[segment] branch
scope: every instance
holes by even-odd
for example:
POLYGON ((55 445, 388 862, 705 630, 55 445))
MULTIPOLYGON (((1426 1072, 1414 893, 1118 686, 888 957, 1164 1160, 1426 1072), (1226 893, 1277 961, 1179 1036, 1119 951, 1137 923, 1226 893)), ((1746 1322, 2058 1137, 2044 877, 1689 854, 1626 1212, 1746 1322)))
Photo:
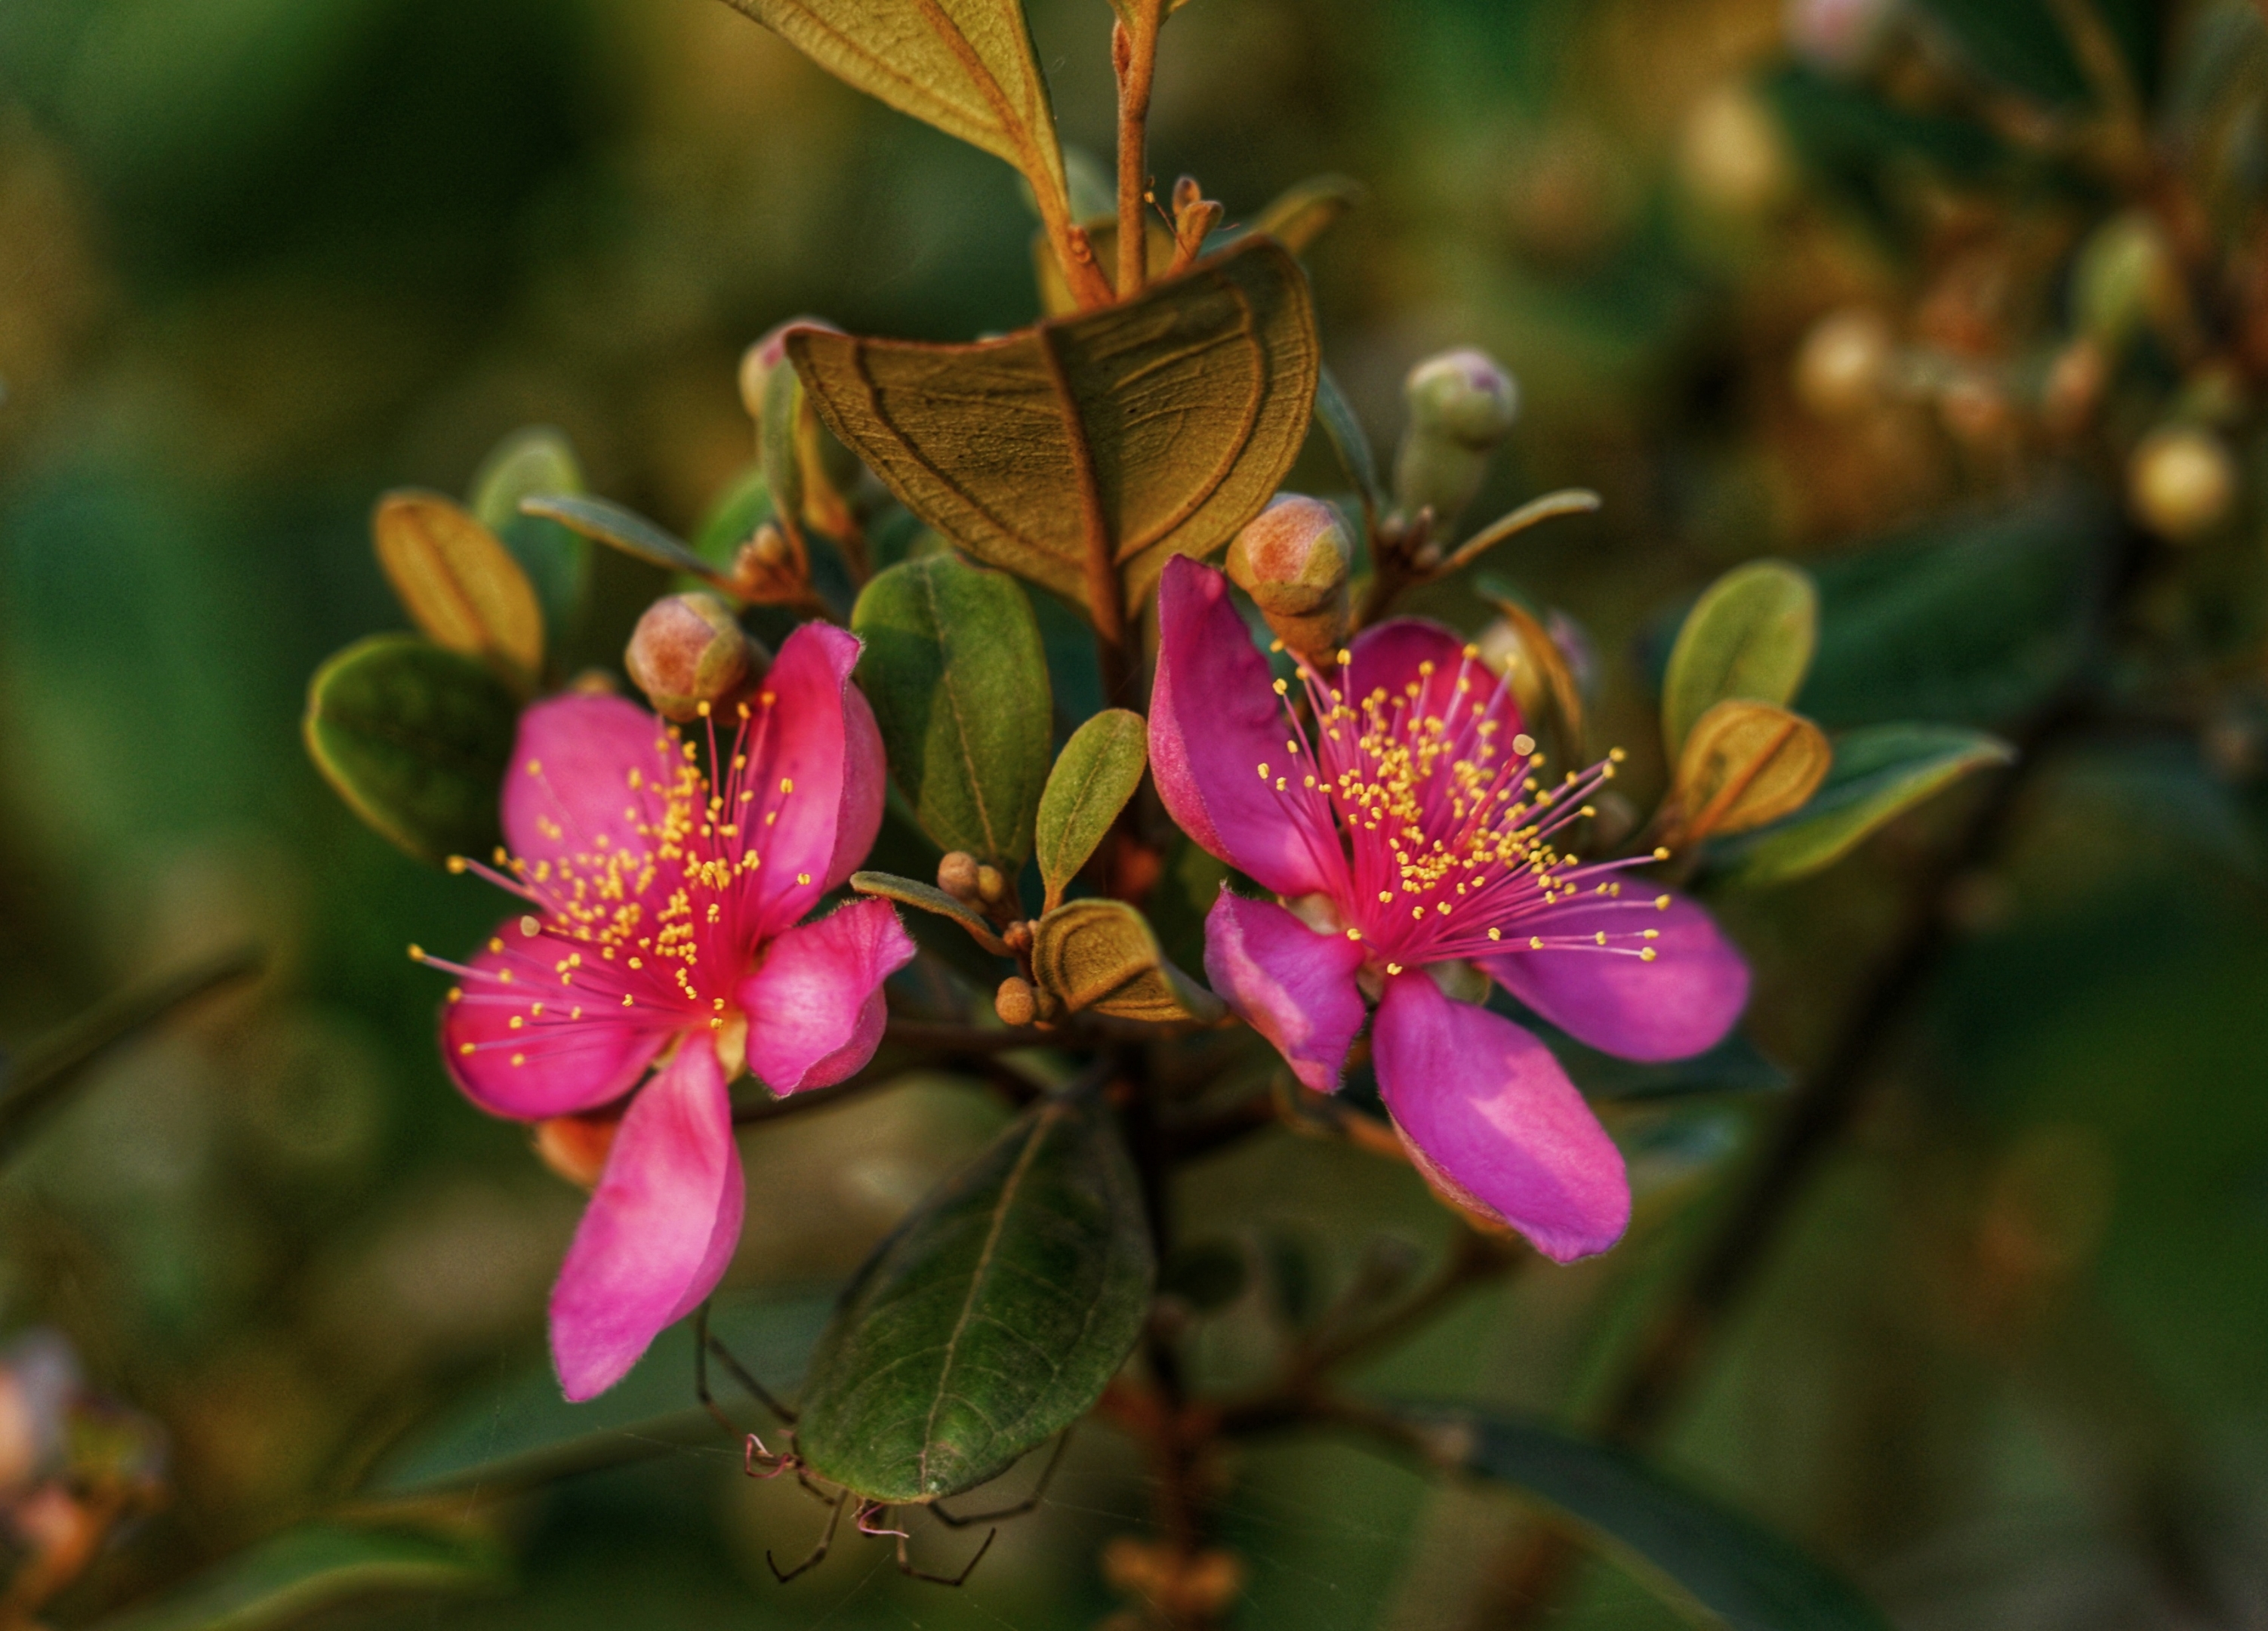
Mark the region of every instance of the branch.
POLYGON ((1130 299, 1143 289, 1147 277, 1147 227, 1145 206, 1147 198, 1146 130, 1165 0, 1130 0, 1121 20, 1113 26, 1113 63, 1118 86, 1117 181, 1118 187, 1116 296, 1121 301, 1130 299), (1134 18, 1130 30, 1124 17, 1134 18))

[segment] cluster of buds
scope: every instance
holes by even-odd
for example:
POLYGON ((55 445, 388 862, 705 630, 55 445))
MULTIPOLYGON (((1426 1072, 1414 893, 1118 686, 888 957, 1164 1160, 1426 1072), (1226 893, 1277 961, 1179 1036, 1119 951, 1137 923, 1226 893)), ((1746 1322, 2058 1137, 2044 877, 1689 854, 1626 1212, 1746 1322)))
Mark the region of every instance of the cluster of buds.
POLYGON ((731 608, 716 594, 697 591, 667 596, 654 602, 640 618, 624 654, 629 675, 661 716, 681 724, 722 706, 751 690, 770 665, 769 653, 740 627, 731 608))
MULTIPOLYGON (((941 857, 937 875, 939 889, 987 920, 999 931, 998 942, 1028 972, 1033 938, 1030 923, 1025 921, 1011 880, 1000 868, 962 851, 953 851, 941 857)), ((996 993, 995 1010, 1003 1023, 1019 1028, 1053 1021, 1062 1012, 1060 1001, 1022 973, 1004 978, 996 993)))

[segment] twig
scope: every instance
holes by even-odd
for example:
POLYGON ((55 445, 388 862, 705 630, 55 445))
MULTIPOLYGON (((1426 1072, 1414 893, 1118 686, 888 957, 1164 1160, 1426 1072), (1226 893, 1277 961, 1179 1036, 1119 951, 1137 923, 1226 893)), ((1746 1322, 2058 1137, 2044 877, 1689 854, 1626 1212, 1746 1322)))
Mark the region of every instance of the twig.
POLYGON ((1117 184, 1117 299, 1123 301, 1139 293, 1147 276, 1147 225, 1144 205, 1149 190, 1146 163, 1146 127, 1165 0, 1130 0, 1119 21, 1114 25, 1112 50, 1118 90, 1117 184), (1134 18, 1130 30, 1125 18, 1134 18))

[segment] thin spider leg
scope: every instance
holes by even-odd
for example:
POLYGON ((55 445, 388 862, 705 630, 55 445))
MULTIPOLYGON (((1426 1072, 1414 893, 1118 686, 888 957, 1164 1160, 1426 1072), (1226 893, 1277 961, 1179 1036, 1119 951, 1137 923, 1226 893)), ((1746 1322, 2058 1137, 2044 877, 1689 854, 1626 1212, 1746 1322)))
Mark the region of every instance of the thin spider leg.
POLYGON ((696 1311, 696 1327, 695 1379, 696 1397, 703 1407, 729 1433, 739 1433, 739 1428, 714 1399, 709 1384, 707 1357, 710 1344, 709 1327, 711 1301, 705 1298, 696 1311))
POLYGON ((698 1331, 705 1353, 713 1353, 743 1390, 782 1422, 792 1426, 797 1421, 797 1413, 782 1402, 743 1366, 719 1339, 708 1333, 705 1303, 703 1317, 698 1331))
POLYGON ((797 1478, 799 1487, 822 1505, 833 1505, 837 1497, 828 1494, 814 1482, 806 1471, 798 1468, 797 1478))
POLYGON ((768 1547, 765 1554, 768 1566, 778 1582, 784 1584, 792 1581, 814 1567, 825 1558, 835 1536, 843 1505, 850 1493, 846 1490, 832 1504, 832 1513, 817 1545, 810 1555, 792 1569, 782 1573, 768 1547))
POLYGON ((922 1570, 912 1565, 908 1555, 908 1539, 900 1531, 896 1545, 896 1561, 899 1571, 909 1577, 926 1583, 953 1588, 963 1586, 987 1552, 998 1532, 996 1528, 990 1531, 976 1552, 956 1576, 947 1576, 922 1570))
POLYGON ((929 1503, 928 1511, 939 1522, 956 1529, 1005 1520, 1029 1513, 1040 1504, 1063 1458, 1072 1433, 1067 1429, 1058 1439, 1039 1480, 1028 1496, 1015 1504, 989 1512, 957 1516, 946 1510, 940 1501, 929 1503))

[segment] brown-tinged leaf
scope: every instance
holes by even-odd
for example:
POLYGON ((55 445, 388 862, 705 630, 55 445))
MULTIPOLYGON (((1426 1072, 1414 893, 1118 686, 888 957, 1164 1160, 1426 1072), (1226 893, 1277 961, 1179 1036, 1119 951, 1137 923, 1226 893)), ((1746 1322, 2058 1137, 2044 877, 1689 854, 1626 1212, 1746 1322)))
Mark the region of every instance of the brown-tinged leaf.
POLYGON ((1307 429, 1320 355, 1305 276, 1279 244, 1256 237, 1126 302, 972 345, 863 339, 811 328, 791 333, 786 349, 827 425, 872 467, 904 505, 975 557, 1016 572, 1081 606, 1105 629, 1145 595, 1172 554, 1202 556, 1224 544, 1267 503, 1296 457, 1307 429))
POLYGON ((1146 920, 1136 908, 1123 902, 1099 898, 1070 902, 1044 915, 1035 926, 1031 958, 1036 980, 1072 1012, 1088 1010, 1111 1016, 1160 1023, 1217 1022, 1226 1011, 1219 1000, 1185 976, 1164 956, 1146 920))
POLYGON ((1712 706, 1693 726, 1679 759, 1675 795, 1683 815, 1683 838, 1689 843, 1708 835, 1737 833, 1771 822, 1802 808, 1824 780, 1833 756, 1825 734, 1809 720, 1770 704, 1733 697, 1712 706))
POLYGON ((386 494, 376 507, 372 525, 377 556, 387 578, 417 627, 443 648, 485 659, 527 690, 541 674, 545 631, 541 607, 525 572, 493 534, 458 505, 438 494, 405 491, 386 494))

